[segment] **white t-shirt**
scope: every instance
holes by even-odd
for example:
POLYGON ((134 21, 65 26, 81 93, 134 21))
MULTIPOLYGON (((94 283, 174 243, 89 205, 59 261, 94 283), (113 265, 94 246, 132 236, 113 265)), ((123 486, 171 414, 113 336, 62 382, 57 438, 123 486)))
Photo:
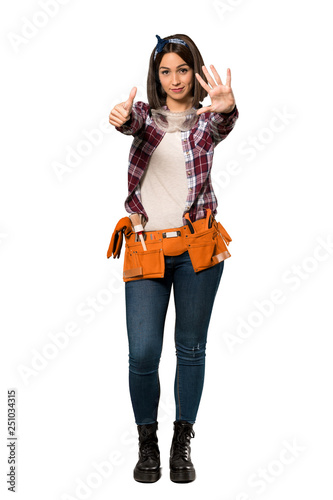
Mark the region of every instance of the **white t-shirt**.
POLYGON ((166 132, 163 138, 151 156, 149 163, 140 183, 141 193, 141 200, 149 219, 144 229, 148 231, 179 227, 183 225, 182 217, 184 212, 188 193, 188 188, 185 165, 185 159, 182 146, 181 137, 182 124, 184 123, 185 116, 189 114, 189 109, 183 112, 177 113, 167 110, 163 110, 163 114, 167 119, 167 124, 163 126, 166 132))

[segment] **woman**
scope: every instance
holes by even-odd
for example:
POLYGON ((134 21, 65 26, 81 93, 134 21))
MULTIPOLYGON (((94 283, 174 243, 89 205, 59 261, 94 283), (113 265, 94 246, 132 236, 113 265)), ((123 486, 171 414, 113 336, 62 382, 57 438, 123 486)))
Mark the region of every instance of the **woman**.
POLYGON ((171 289, 173 285, 176 315, 175 338, 177 361, 174 388, 176 415, 170 453, 170 479, 175 482, 191 482, 197 477, 191 458, 190 438, 194 437, 193 429, 203 389, 207 333, 213 305, 224 267, 224 260, 230 256, 224 244, 223 237, 230 243, 231 239, 222 226, 215 221, 217 202, 210 179, 214 147, 230 133, 239 115, 231 87, 231 73, 228 67, 225 86, 215 68, 211 65, 212 77, 206 68, 198 48, 188 36, 177 34, 162 39, 157 35, 158 42, 150 57, 147 85, 148 103, 134 102, 136 87, 132 88, 128 100, 115 106, 109 116, 109 122, 120 132, 134 137, 129 157, 128 180, 128 196, 124 205, 133 223, 129 228, 122 218, 116 227, 108 254, 119 257, 119 237, 123 231, 126 237, 124 268, 127 331, 129 344, 129 385, 132 404, 139 435, 139 459, 134 470, 134 479, 143 482, 154 482, 160 478, 160 457, 156 432, 158 426, 157 417, 160 392, 158 370, 162 347, 165 320, 171 289), (209 94, 212 103, 204 108, 200 103, 209 94), (215 255, 218 237, 220 242, 219 253, 215 255), (135 232, 141 233, 141 243, 135 236, 135 232), (133 222, 139 214, 139 224, 133 222))

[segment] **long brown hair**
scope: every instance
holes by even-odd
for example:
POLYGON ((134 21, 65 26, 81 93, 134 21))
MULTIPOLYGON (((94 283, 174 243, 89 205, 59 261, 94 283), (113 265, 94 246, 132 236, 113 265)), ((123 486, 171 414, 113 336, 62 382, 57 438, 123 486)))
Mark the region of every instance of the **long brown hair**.
POLYGON ((186 42, 189 48, 179 43, 166 43, 161 52, 157 53, 155 61, 154 58, 155 46, 150 57, 147 81, 147 90, 148 102, 151 109, 156 109, 166 104, 166 95, 160 83, 159 76, 159 66, 164 54, 172 52, 177 54, 187 63, 194 72, 193 79, 194 79, 192 91, 193 95, 193 107, 197 108, 201 106, 200 102, 208 95, 207 91, 202 87, 195 76, 196 72, 203 78, 205 82, 207 81, 202 69, 204 62, 199 50, 191 38, 183 34, 176 34, 165 37, 164 40, 172 38, 178 38, 186 42))

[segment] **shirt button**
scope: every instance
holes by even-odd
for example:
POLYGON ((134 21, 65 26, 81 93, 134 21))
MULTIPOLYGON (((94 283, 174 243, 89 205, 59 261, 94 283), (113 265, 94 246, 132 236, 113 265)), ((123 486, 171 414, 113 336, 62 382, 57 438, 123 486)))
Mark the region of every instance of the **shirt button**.
POLYGON ((191 174, 191 172, 189 171, 187 171, 187 176, 190 176, 191 174))
POLYGON ((192 192, 193 190, 193 188, 189 188, 189 191, 192 192))

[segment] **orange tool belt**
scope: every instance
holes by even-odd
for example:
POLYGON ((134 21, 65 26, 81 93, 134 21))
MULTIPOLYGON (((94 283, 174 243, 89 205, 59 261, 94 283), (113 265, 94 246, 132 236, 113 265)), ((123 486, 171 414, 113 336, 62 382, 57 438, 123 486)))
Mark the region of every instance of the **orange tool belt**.
POLYGON ((192 222, 187 212, 185 217, 187 225, 176 228, 143 232, 147 251, 143 249, 142 244, 134 231, 129 217, 125 217, 119 220, 113 232, 108 250, 107 257, 119 258, 123 240, 123 234, 125 237, 125 252, 123 270, 123 282, 149 278, 164 278, 165 266, 164 256, 176 256, 188 251, 194 271, 198 272, 215 265, 231 256, 227 248, 232 239, 224 228, 221 223, 216 221, 212 214, 210 209, 206 209, 206 217, 192 222))

